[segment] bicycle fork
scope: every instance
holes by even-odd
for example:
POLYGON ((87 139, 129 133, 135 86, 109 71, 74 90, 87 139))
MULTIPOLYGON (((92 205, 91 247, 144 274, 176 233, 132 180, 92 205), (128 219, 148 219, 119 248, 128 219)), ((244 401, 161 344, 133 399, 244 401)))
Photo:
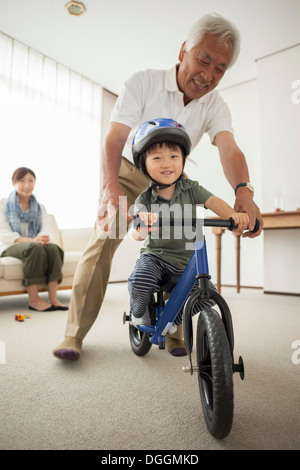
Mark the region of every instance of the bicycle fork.
POLYGON ((244 367, 242 358, 240 355, 238 364, 235 364, 233 355, 234 345, 234 335, 231 314, 228 306, 224 298, 215 290, 210 288, 209 283, 211 277, 209 274, 207 254, 205 237, 203 235, 203 240, 194 242, 195 250, 194 254, 196 265, 196 271, 197 273, 195 278, 198 282, 199 288, 194 294, 190 294, 185 302, 183 314, 183 329, 185 346, 189 357, 189 365, 182 368, 183 372, 193 374, 193 372, 201 372, 198 366, 193 366, 191 357, 193 345, 193 329, 192 316, 193 306, 199 298, 203 299, 211 299, 215 301, 220 310, 222 319, 227 336, 232 358, 232 367, 233 373, 238 372, 242 381, 244 378, 244 367))

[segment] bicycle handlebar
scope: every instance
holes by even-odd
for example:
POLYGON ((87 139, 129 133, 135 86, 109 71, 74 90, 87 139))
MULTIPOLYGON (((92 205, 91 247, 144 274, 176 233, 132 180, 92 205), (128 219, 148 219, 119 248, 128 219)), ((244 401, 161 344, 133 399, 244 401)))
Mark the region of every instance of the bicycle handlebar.
MULTIPOLYGON (((202 220, 204 226, 215 227, 224 227, 231 231, 238 227, 234 223, 234 218, 224 219, 212 219, 188 218, 164 219, 160 218, 152 225, 155 227, 159 226, 160 227, 169 225, 170 226, 184 226, 182 225, 191 226, 196 226, 198 221, 202 220)), ((140 226, 146 226, 144 222, 140 220, 139 215, 133 217, 134 228, 138 228, 140 226)), ((251 233, 256 233, 259 229, 260 224, 257 218, 254 229, 251 233)))
MULTIPOLYGON (((219 219, 204 219, 204 226, 219 227, 224 227, 231 231, 238 227, 235 224, 233 218, 225 219, 225 220, 219 219)), ((255 226, 252 232, 250 233, 255 233, 259 230, 260 224, 259 220, 257 218, 256 220, 255 226)))

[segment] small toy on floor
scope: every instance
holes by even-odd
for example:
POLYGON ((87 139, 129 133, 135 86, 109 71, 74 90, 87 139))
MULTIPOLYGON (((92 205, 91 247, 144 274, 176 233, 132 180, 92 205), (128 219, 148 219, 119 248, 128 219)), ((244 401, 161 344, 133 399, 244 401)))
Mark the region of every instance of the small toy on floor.
POLYGON ((23 314, 16 314, 15 316, 15 320, 21 322, 22 322, 26 319, 24 318, 31 318, 31 315, 29 314, 21 315, 23 314))

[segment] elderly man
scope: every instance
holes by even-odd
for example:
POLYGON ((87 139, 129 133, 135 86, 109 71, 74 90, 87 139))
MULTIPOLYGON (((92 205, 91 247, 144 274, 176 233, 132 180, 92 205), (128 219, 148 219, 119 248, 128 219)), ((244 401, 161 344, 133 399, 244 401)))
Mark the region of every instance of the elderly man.
MULTIPOLYGON (((250 219, 249 231, 243 235, 252 237, 260 234, 263 223, 260 212, 253 200, 253 189, 251 185, 246 161, 233 136, 229 109, 215 89, 227 70, 236 61, 239 51, 239 33, 231 23, 219 15, 210 14, 203 17, 193 25, 179 53, 179 63, 170 70, 149 70, 136 73, 126 83, 112 113, 110 126, 104 144, 102 156, 102 192, 94 238, 90 243, 80 261, 75 275, 64 341, 53 352, 56 358, 67 360, 75 360, 80 357, 83 340, 97 317, 104 297, 109 277, 111 262, 115 251, 123 237, 109 236, 110 219, 114 219, 117 225, 116 209, 120 210, 127 223, 131 220, 128 209, 134 202, 136 198, 149 184, 149 180, 132 165, 131 145, 133 137, 137 129, 143 122, 160 117, 171 118, 184 125, 190 137, 193 149, 207 131, 213 145, 217 146, 225 176, 236 193, 235 210, 239 212, 246 212, 250 219), (260 220, 261 228, 255 235, 250 233, 254 227, 256 217, 260 220)), ((170 341, 169 352, 183 350, 182 340, 178 338, 170 341)))

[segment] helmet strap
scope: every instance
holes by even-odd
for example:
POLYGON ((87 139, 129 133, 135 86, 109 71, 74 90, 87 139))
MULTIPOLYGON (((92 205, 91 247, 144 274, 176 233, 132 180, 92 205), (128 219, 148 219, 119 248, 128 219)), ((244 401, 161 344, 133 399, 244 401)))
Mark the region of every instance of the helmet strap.
POLYGON ((151 186, 151 189, 155 189, 153 188, 158 187, 158 189, 164 189, 172 186, 178 182, 183 176, 183 172, 173 183, 167 184, 162 184, 158 182, 152 178, 151 179, 153 183, 151 186))
POLYGON ((163 185, 160 183, 156 181, 151 178, 152 182, 151 186, 149 186, 147 190, 147 194, 145 204, 145 205, 149 211, 150 210, 148 207, 149 202, 150 202, 152 191, 155 187, 158 187, 158 189, 164 189, 169 187, 175 184, 180 180, 183 178, 183 173, 172 183, 167 185, 163 185))

